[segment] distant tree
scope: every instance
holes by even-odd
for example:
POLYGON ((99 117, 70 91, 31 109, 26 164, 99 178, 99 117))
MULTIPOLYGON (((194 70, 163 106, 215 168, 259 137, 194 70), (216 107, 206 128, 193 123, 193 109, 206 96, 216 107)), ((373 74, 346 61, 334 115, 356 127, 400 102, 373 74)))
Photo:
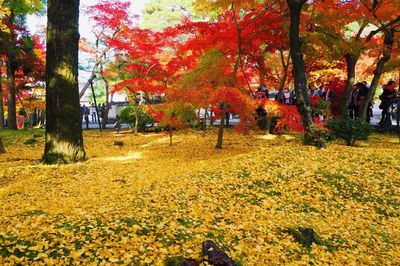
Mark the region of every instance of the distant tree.
POLYGON ((78 56, 79 30, 78 26, 79 18, 79 0, 64 1, 62 0, 48 0, 48 7, 47 48, 46 63, 46 138, 45 149, 43 160, 46 163, 71 163, 84 160, 85 154, 83 143, 81 115, 79 100, 78 75, 78 56))
POLYGON ((142 12, 143 14, 143 19, 140 25, 141 27, 157 31, 160 31, 168 27, 175 26, 181 22, 185 18, 191 18, 192 20, 195 14, 193 10, 193 4, 194 0, 150 0, 145 6, 142 12))
POLYGON ((27 68, 24 69, 24 64, 30 60, 27 60, 33 51, 33 43, 29 34, 26 28, 26 15, 28 14, 40 12, 43 10, 43 1, 20 1, 4 0, 2 4, 3 6, 0 10, 0 17, 1 21, 0 26, 0 53, 6 68, 7 84, 7 101, 8 113, 7 124, 9 129, 17 129, 16 118, 16 98, 17 92, 16 75, 18 71, 23 71, 26 73, 27 68), (4 26, 7 29, 3 30, 4 26), (5 13, 4 10, 8 10, 5 13))

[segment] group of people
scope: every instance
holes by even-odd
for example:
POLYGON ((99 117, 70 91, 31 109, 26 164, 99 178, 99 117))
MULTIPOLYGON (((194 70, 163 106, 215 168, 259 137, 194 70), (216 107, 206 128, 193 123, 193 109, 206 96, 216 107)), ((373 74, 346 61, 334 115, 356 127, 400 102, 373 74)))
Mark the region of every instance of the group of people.
MULTIPOLYGON (((370 89, 366 81, 362 81, 355 84, 353 89, 350 95, 347 106, 349 111, 349 117, 353 119, 359 119, 360 114, 361 110, 360 109, 362 105, 367 98, 370 89)), ((391 80, 386 84, 382 86, 383 91, 379 98, 381 102, 378 108, 382 110, 382 116, 379 125, 383 125, 386 123, 391 122, 391 118, 389 113, 389 109, 393 103, 396 97, 397 93, 397 85, 395 81, 391 80)), ((367 122, 369 123, 371 118, 373 115, 373 111, 374 101, 369 101, 367 108, 367 122)))
MULTIPOLYGON (((390 126, 391 124, 391 116, 389 110, 391 106, 395 101, 397 97, 400 97, 400 95, 397 89, 397 85, 395 81, 391 80, 386 84, 382 86, 383 91, 379 98, 381 101, 381 105, 380 103, 379 107, 382 111, 382 116, 379 125, 384 127, 388 125, 390 126)), ((399 108, 399 106, 396 107, 399 108)), ((398 100, 397 103, 399 102, 398 100)))
POLYGON ((104 111, 106 107, 105 103, 104 103, 101 105, 97 106, 97 111, 95 104, 92 103, 90 106, 86 106, 84 103, 81 107, 81 113, 83 121, 85 121, 87 128, 89 123, 94 123, 101 122, 104 117, 104 111))
MULTIPOLYGON (((366 99, 369 92, 369 87, 366 81, 362 81, 355 84, 354 83, 353 89, 350 95, 347 106, 349 111, 349 117, 352 119, 359 119, 359 118, 361 114, 361 110, 360 109, 363 103, 366 99)), ((374 103, 373 101, 372 101, 368 103, 367 117, 367 121, 369 124, 371 116, 373 115, 372 110, 374 103)))
MULTIPOLYGON (((258 88, 254 94, 254 98, 259 99, 272 99, 281 103, 282 104, 286 104, 291 105, 296 103, 296 97, 295 90, 287 88, 288 87, 283 88, 282 92, 278 93, 274 88, 268 90, 266 85, 262 84, 258 88)), ((316 96, 327 101, 332 101, 335 97, 334 91, 328 88, 323 85, 321 85, 317 88, 311 85, 309 87, 309 92, 311 96, 316 96)))

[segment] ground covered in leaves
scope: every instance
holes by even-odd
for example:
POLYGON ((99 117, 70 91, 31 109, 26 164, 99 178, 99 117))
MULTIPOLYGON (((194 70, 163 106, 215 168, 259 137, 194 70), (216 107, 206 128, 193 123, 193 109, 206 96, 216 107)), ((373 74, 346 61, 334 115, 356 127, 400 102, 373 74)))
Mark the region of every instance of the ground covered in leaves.
POLYGON ((213 148, 216 138, 215 132, 209 132, 204 137, 198 132, 183 133, 174 137, 174 145, 169 147, 169 139, 163 134, 134 135, 92 131, 85 134, 85 147, 89 158, 86 162, 63 166, 46 166, 39 163, 43 148, 43 136, 32 137, 28 134, 2 135, 8 153, 0 156, 0 264, 35 264, 40 265, 83 264, 162 265, 167 257, 180 256, 199 259, 203 240, 213 240, 241 265, 298 265, 321 264, 344 265, 400 265, 400 145, 394 136, 374 135, 370 141, 359 147, 348 147, 339 142, 331 144, 325 149, 302 146, 298 138, 283 136, 274 138, 257 135, 241 135, 228 131, 225 137, 224 149, 220 151, 213 148), (312 228, 321 239, 311 244, 301 243, 293 233, 300 228, 312 228), (115 140, 125 142, 121 147, 113 145, 115 140))

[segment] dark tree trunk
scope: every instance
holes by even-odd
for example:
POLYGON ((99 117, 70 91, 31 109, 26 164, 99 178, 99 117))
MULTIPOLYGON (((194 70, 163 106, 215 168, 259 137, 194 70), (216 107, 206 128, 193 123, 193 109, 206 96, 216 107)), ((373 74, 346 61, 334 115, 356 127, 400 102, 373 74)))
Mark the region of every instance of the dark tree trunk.
POLYGON ((362 103, 360 110, 360 120, 366 121, 369 101, 372 101, 375 95, 378 84, 384 69, 385 64, 390 60, 394 42, 395 29, 389 30, 384 30, 384 46, 383 56, 379 60, 374 71, 374 74, 367 97, 362 103))
MULTIPOLYGON (((234 86, 235 84, 236 76, 239 69, 242 55, 243 52, 242 47, 242 41, 243 43, 242 35, 242 31, 240 27, 236 16, 236 11, 235 6, 232 2, 232 4, 231 8, 234 15, 234 21, 238 36, 237 37, 237 52, 236 59, 229 86, 234 86)), ((217 143, 215 147, 215 148, 220 149, 222 149, 223 137, 224 128, 225 124, 226 112, 226 103, 221 103, 222 107, 221 114, 221 123, 219 126, 217 143)))
POLYGON ((263 56, 261 56, 257 58, 258 63, 259 67, 259 84, 265 84, 266 80, 266 75, 267 71, 266 69, 265 60, 263 56))
POLYGON ((5 153, 6 153, 6 152, 1 136, 0 138, 0 154, 5 153))
POLYGON ((7 105, 8 109, 7 124, 8 128, 13 130, 17 130, 16 113, 16 97, 15 76, 15 71, 12 66, 12 62, 9 60, 12 60, 11 56, 8 56, 7 67, 7 94, 8 92, 7 99, 7 105))
POLYGON ((3 90, 1 79, 1 73, 2 63, 0 60, 0 129, 3 129, 5 127, 4 120, 4 114, 3 97, 3 93, 2 88, 3 90))
POLYGON ((108 79, 104 76, 103 69, 103 67, 101 67, 101 76, 103 80, 105 83, 105 95, 106 99, 105 108, 103 109, 102 126, 104 128, 106 128, 106 124, 108 123, 108 116, 110 108, 110 99, 109 101, 110 93, 110 87, 108 79))
POLYGON ((356 74, 356 66, 359 59, 359 55, 351 54, 353 53, 349 53, 345 55, 345 56, 347 68, 347 76, 346 87, 339 101, 339 110, 341 117, 347 117, 348 115, 348 110, 347 106, 350 95, 353 89, 353 86, 355 82, 356 74))
POLYGON ((78 50, 79 32, 78 28, 79 10, 79 0, 61 1, 63 0, 48 0, 48 23, 47 34, 46 77, 46 141, 43 159, 45 163, 71 163, 84 160, 85 154, 83 143, 82 128, 79 99, 78 76, 78 50))
POLYGON ((138 107, 135 109, 135 123, 134 134, 136 135, 138 134, 139 120, 139 110, 137 109, 138 107))
POLYGON ((287 0, 288 5, 290 10, 291 21, 290 26, 290 42, 291 56, 293 65, 293 69, 292 73, 294 78, 297 108, 301 117, 303 125, 305 132, 305 140, 309 138, 306 137, 310 134, 310 130, 313 123, 312 116, 312 112, 310 104, 310 97, 307 86, 307 81, 306 70, 301 49, 302 43, 299 35, 300 17, 301 11, 303 4, 307 1, 303 0, 287 0))
POLYGON ((289 54, 286 63, 285 58, 283 53, 283 49, 279 49, 281 60, 281 62, 283 70, 283 74, 281 80, 280 78, 280 82, 278 91, 277 100, 282 99, 283 93, 283 89, 284 89, 288 76, 290 63, 291 53, 289 49, 289 54))
POLYGON ((225 123, 225 118, 226 114, 225 110, 225 106, 223 104, 221 112, 220 124, 219 127, 217 143, 215 147, 217 149, 222 149, 223 139, 223 134, 225 123))

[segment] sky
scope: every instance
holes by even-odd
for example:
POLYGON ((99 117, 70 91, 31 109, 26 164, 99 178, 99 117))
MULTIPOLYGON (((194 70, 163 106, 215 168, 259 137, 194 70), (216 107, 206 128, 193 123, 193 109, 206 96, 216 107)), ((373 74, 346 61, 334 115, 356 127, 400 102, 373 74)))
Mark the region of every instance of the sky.
MULTIPOLYGON (((33 34, 43 31, 46 25, 46 20, 47 22, 46 16, 28 16, 27 22, 29 30, 33 34)), ((90 24, 88 18, 81 13, 80 18, 80 35, 88 39, 92 36, 90 24)), ((136 14, 140 15, 142 10, 144 6, 150 0, 135 0, 131 2, 132 14, 136 14)), ((99 0, 81 0, 80 3, 81 7, 93 5, 101 1, 99 0)), ((110 0, 109 2, 111 3, 114 1, 110 0)))

